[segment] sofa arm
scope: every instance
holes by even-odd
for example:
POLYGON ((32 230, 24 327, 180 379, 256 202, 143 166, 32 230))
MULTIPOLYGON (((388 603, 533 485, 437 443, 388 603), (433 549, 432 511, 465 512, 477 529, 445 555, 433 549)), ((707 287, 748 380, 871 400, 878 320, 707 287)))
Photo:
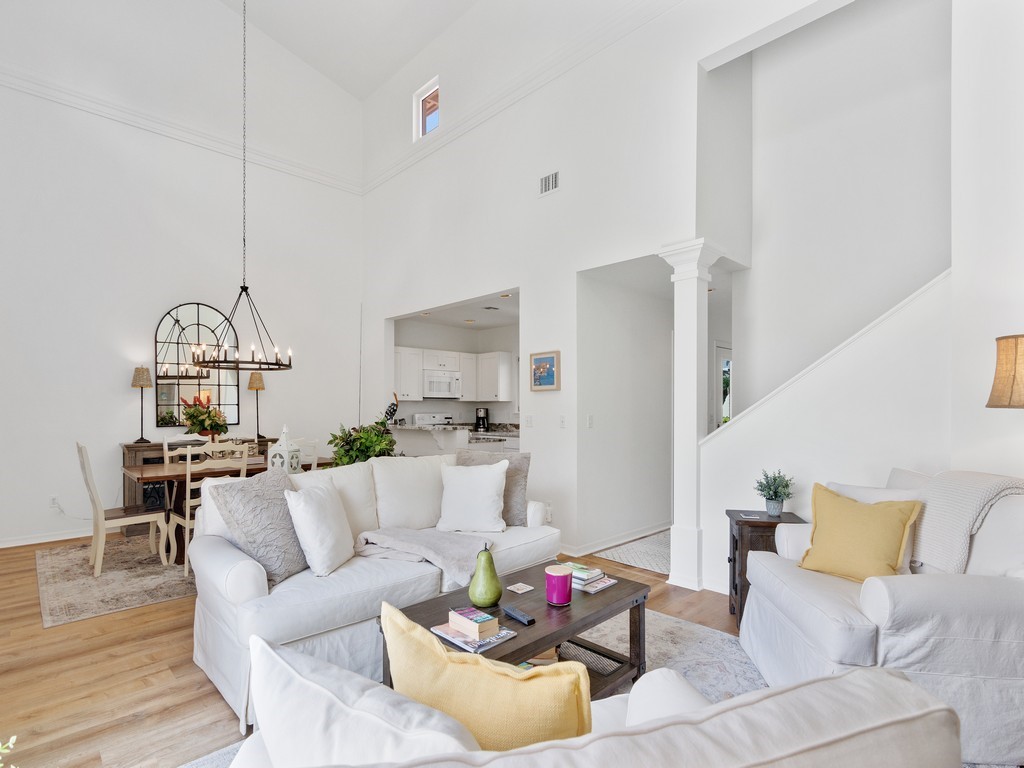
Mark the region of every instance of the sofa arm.
POLYGON ((1007 577, 953 574, 917 574, 867 578, 862 587, 860 597, 861 610, 867 618, 884 632, 912 635, 924 631, 932 633, 939 631, 946 637, 976 638, 985 637, 1017 638, 1024 635, 1024 616, 1011 607, 1024 604, 1024 580, 1007 577))
POLYGON ((800 560, 810 546, 812 525, 808 523, 801 524, 797 523, 783 524, 778 524, 775 530, 775 540, 776 550, 782 558, 790 560, 800 560))
POLYGON ((537 501, 528 501, 527 506, 527 527, 537 527, 545 525, 548 521, 546 520, 547 514, 547 506, 543 502, 537 501))
POLYGON ((253 599, 265 596, 269 593, 266 571, 261 565, 223 538, 212 535, 195 537, 189 544, 189 559, 196 578, 197 591, 200 596, 211 593, 234 605, 239 605, 253 599))

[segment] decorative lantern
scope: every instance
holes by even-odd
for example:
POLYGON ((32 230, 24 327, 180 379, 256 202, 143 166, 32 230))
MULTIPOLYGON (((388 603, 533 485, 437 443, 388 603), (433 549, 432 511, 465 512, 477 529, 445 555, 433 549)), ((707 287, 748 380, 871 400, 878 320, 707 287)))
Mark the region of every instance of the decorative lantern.
POLYGON ((285 425, 280 438, 268 451, 268 468, 284 468, 288 474, 293 474, 302 472, 301 450, 299 446, 291 444, 288 439, 288 429, 285 425))

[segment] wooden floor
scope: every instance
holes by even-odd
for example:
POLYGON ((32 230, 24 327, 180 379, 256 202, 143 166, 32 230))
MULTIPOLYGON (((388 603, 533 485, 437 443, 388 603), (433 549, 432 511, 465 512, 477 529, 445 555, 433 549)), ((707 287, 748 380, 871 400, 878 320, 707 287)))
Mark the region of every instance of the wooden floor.
MULTIPOLYGON (((240 740, 238 720, 206 677, 192 662, 192 620, 195 598, 185 598, 50 628, 42 629, 35 568, 35 549, 53 547, 53 543, 0 550, 0 743, 15 734, 18 744, 5 763, 23 768, 172 768, 240 740)), ((667 585, 664 576, 594 557, 573 559, 596 564, 608 572, 652 585, 648 608, 735 634, 736 630, 726 596, 711 592, 697 592, 667 585)))

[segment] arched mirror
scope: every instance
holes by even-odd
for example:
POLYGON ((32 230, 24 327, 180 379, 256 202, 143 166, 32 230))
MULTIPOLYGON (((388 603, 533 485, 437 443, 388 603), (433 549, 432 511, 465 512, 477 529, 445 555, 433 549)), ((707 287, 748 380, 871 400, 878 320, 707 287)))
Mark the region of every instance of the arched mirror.
POLYGON ((185 303, 177 306, 165 314, 158 325, 155 336, 156 408, 157 426, 182 426, 182 397, 190 402, 198 395, 223 411, 229 425, 237 425, 239 421, 239 397, 238 372, 230 370, 199 370, 192 363, 192 347, 205 344, 211 349, 227 326, 226 347, 237 349, 237 336, 227 317, 217 309, 203 303, 185 303))

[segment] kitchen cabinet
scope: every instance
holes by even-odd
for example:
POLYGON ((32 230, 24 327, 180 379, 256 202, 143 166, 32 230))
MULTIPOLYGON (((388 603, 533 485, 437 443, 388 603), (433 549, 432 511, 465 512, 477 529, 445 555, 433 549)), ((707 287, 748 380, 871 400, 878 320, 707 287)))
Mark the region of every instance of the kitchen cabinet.
POLYGON ((422 368, 428 370, 460 371, 460 356, 459 352, 424 349, 422 352, 422 368))
POLYGON ((481 402, 491 401, 510 402, 515 399, 515 388, 514 355, 509 352, 491 352, 478 354, 477 377, 477 400, 481 402))
POLYGON ((478 400, 477 368, 478 362, 478 355, 474 353, 459 353, 459 368, 461 375, 462 394, 460 399, 464 401, 474 401, 478 400))
POLYGON ((424 350, 415 348, 401 347, 395 347, 394 358, 394 385, 400 401, 419 401, 423 399, 422 393, 423 379, 423 366, 424 350))

